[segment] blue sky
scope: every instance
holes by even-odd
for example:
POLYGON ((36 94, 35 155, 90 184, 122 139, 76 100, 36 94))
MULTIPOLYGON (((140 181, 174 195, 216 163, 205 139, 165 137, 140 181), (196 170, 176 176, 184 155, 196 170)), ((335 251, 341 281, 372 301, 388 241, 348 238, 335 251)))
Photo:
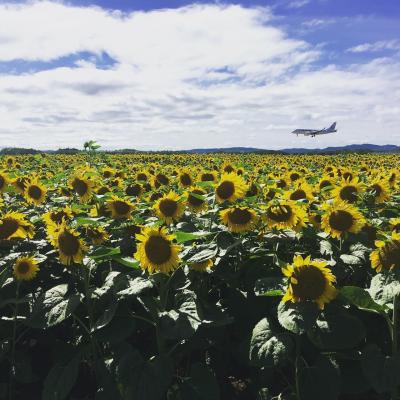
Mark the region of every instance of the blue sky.
POLYGON ((39 148, 55 148, 61 146, 80 146, 83 137, 97 140, 106 148, 132 147, 144 149, 245 146, 280 148, 289 146, 314 147, 365 142, 400 144, 399 122, 400 78, 400 2, 396 0, 295 0, 220 2, 101 0, 96 1, 78 0, 65 2, 39 1, 0 1, 0 115, 3 123, 0 129, 0 146, 27 145, 39 148), (330 137, 294 139, 287 133, 298 127, 318 128, 329 124, 338 119, 339 134, 330 137), (54 142, 47 142, 50 134, 54 142))

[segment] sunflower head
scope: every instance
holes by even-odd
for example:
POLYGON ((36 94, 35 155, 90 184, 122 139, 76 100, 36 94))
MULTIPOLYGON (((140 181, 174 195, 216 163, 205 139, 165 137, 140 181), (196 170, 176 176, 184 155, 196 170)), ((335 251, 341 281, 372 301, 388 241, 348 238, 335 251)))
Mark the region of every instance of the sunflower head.
POLYGON ((93 245, 99 245, 108 240, 109 239, 109 235, 108 234, 104 228, 100 226, 95 226, 87 225, 89 226, 85 226, 85 231, 86 235, 91 241, 93 245))
POLYGON ((362 191, 362 187, 358 181, 358 179, 349 180, 343 179, 340 185, 335 188, 332 193, 333 197, 337 198, 340 201, 345 201, 352 204, 358 200, 358 197, 362 191))
POLYGON ((184 168, 179 172, 178 176, 178 180, 179 184, 183 187, 188 187, 192 186, 194 182, 191 172, 186 168, 184 168))
POLYGON ((71 179, 70 184, 70 186, 83 202, 85 202, 89 201, 93 193, 93 191, 94 183, 88 179, 83 176, 75 176, 71 179))
POLYGON ((24 214, 16 212, 9 212, 0 217, 0 240, 9 240, 15 238, 33 238, 33 226, 30 222, 26 221, 24 214))
POLYGON ((189 263, 189 269, 194 270, 198 272, 205 272, 211 268, 213 267, 214 263, 212 259, 210 259, 200 262, 189 263))
POLYGON ((14 265, 13 270, 14 275, 17 280, 32 280, 36 275, 39 270, 38 263, 36 259, 32 257, 19 257, 16 261, 14 265))
POLYGON ((194 211, 195 212, 199 212, 204 211, 207 207, 207 203, 204 197, 206 193, 203 189, 199 188, 194 188, 194 189, 187 193, 186 192, 187 200, 187 204, 190 210, 194 211))
POLYGON ((322 229, 333 237, 336 238, 342 238, 347 232, 355 233, 359 232, 365 224, 365 218, 357 208, 346 202, 340 201, 330 204, 326 203, 323 207, 325 211, 322 217, 321 224, 322 229))
POLYGON ((264 220, 270 228, 283 229, 289 229, 298 230, 305 226, 305 224, 308 220, 305 210, 294 202, 289 200, 290 201, 274 201, 269 203, 265 208, 264 220))
POLYGON ((371 182, 368 186, 366 190, 368 194, 372 197, 375 203, 379 204, 384 202, 390 199, 390 190, 389 183, 386 181, 382 179, 376 179, 371 182))
POLYGON ((253 229, 258 221, 258 217, 255 211, 248 207, 231 207, 220 212, 220 217, 223 223, 227 226, 230 231, 235 232, 245 232, 253 229))
POLYGON ((184 213, 185 206, 182 200, 179 195, 174 192, 170 191, 169 193, 164 195, 155 202, 153 209, 158 217, 167 224, 171 224, 173 221, 178 221, 184 213))
POLYGON ((393 231, 390 240, 383 241, 381 240, 374 242, 377 248, 371 252, 370 257, 372 267, 378 272, 380 272, 383 270, 391 270, 400 268, 400 233, 393 231))
POLYGON ((134 209, 134 205, 129 201, 119 197, 113 195, 110 200, 107 201, 107 207, 108 209, 111 213, 112 218, 117 219, 127 219, 131 218, 131 213, 134 209))
POLYGON ((40 184, 37 178, 34 178, 27 183, 25 187, 24 196, 26 200, 29 204, 32 204, 39 205, 44 202, 46 195, 47 190, 44 186, 40 184))
POLYGON ((145 227, 140 234, 137 234, 136 237, 139 242, 137 247, 137 251, 134 256, 140 262, 141 268, 151 273, 157 272, 168 273, 175 269, 179 263, 179 254, 181 250, 181 246, 172 243, 176 236, 168 234, 166 227, 156 228, 158 227, 145 227))
POLYGON ((226 173, 223 174, 219 183, 215 190, 216 199, 219 203, 226 201, 233 202, 239 198, 243 198, 247 190, 246 184, 243 178, 234 173, 226 173))
POLYGON ((288 278, 288 287, 285 294, 282 299, 282 302, 290 301, 294 303, 311 301, 316 303, 322 311, 326 304, 336 297, 336 290, 333 285, 336 281, 335 277, 327 266, 326 260, 312 260, 310 256, 303 259, 301 256, 295 256, 291 264, 282 269, 283 274, 288 278))
POLYGON ((0 170, 0 193, 4 192, 6 190, 9 183, 9 179, 5 171, 0 170))

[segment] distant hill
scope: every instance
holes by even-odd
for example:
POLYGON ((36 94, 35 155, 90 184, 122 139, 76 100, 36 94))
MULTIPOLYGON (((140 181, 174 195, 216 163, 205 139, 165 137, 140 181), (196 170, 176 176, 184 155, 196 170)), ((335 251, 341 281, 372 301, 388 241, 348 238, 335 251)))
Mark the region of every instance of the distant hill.
MULTIPOLYGON (((344 146, 320 148, 315 149, 299 148, 287 148, 279 150, 272 150, 249 147, 212 148, 203 148, 175 151, 142 151, 134 149, 124 149, 109 151, 105 150, 104 153, 115 154, 144 153, 161 153, 165 154, 186 153, 195 154, 218 153, 250 153, 273 154, 307 154, 316 153, 320 154, 342 152, 400 152, 400 146, 387 144, 388 145, 362 144, 353 144, 344 146)), ((42 153, 57 154, 76 154, 81 153, 84 151, 73 148, 69 148, 54 150, 42 150, 19 148, 4 148, 0 150, 0 155, 34 154, 42 153)))

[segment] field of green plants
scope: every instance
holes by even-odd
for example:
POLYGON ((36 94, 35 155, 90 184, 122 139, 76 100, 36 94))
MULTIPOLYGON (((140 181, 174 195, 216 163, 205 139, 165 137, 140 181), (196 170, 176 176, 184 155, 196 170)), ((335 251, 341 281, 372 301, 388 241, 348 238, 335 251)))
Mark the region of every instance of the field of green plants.
POLYGON ((400 400, 400 160, 397 154, 277 155, 180 155, 144 154, 114 155, 90 151, 76 155, 28 155, 0 157, 0 399, 49 400, 240 400, 400 400))

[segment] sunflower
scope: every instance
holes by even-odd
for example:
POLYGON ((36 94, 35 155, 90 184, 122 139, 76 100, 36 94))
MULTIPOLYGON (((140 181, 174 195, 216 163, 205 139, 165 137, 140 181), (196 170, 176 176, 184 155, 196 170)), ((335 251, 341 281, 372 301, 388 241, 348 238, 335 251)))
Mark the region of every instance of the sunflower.
POLYGON ((210 259, 200 262, 189 263, 189 269, 194 270, 200 272, 204 272, 213 267, 214 263, 212 259, 210 259))
POLYGON ((265 207, 266 211, 264 215, 264 220, 270 228, 283 229, 289 229, 298 230, 305 226, 305 224, 308 220, 307 215, 304 209, 292 201, 282 201, 278 202, 271 203, 265 207))
POLYGON ((247 187, 243 178, 234 173, 229 173, 227 174, 223 174, 218 185, 215 190, 216 196, 216 200, 219 202, 229 201, 230 202, 234 202, 236 199, 244 197, 247 190, 247 187))
POLYGON ((357 178, 350 180, 343 179, 340 185, 336 187, 332 192, 332 196, 340 200, 345 201, 352 204, 358 200, 358 197, 362 191, 362 187, 357 178))
POLYGON ((289 284, 285 294, 282 299, 282 302, 290 301, 294 303, 309 301, 315 302, 322 311, 325 305, 336 297, 336 290, 333 285, 336 281, 335 277, 327 266, 327 262, 323 260, 312 260, 310 256, 303 259, 301 256, 294 256, 293 263, 282 269, 283 274, 289 278, 289 284))
POLYGON ((322 192, 328 192, 333 188, 334 184, 332 177, 324 175, 325 176, 321 177, 317 185, 318 192, 324 191, 322 192))
POLYGON ((92 195, 93 191, 94 183, 88 179, 82 176, 75 176, 71 179, 70 184, 70 186, 75 192, 78 195, 82 202, 88 202, 90 199, 92 195))
POLYGON ((153 209, 158 217, 167 224, 170 224, 174 221, 178 221, 181 217, 184 212, 185 205, 179 195, 172 191, 167 194, 165 194, 154 203, 153 209))
POLYGON ((187 168, 183 168, 179 173, 178 176, 178 180, 180 185, 184 187, 188 187, 193 185, 194 181, 191 172, 187 168))
POLYGON ((88 250, 83 242, 79 237, 79 233, 74 230, 64 223, 60 225, 54 225, 49 227, 49 237, 52 244, 55 247, 59 250, 59 254, 60 262, 65 265, 70 265, 72 262, 77 263, 82 263, 84 254, 88 250))
POLYGON ((14 238, 22 238, 22 239, 27 237, 32 238, 33 236, 33 226, 30 222, 26 221, 24 214, 16 212, 10 212, 3 215, 0 219, 0 240, 8 240, 14 238))
POLYGON ((207 203, 204 198, 205 194, 207 193, 203 190, 199 188, 194 188, 194 189, 187 193, 186 192, 187 199, 186 204, 188 205, 189 209, 195 212, 201 212, 207 209, 207 203))
POLYGON ((327 203, 322 207, 325 211, 321 220, 321 226, 323 230, 334 238, 340 238, 348 232, 354 233, 358 233, 362 228, 366 222, 364 217, 358 209, 349 203, 341 201, 329 204, 327 203))
POLYGON ((377 249, 371 252, 370 257, 372 267, 379 273, 383 270, 389 270, 398 269, 400 266, 400 233, 393 231, 390 240, 385 241, 379 240, 374 242, 377 249))
POLYGON ((390 190, 389 183, 383 180, 379 179, 374 179, 368 186, 366 190, 368 194, 370 194, 373 198, 375 203, 380 204, 378 203, 382 203, 386 201, 390 198, 390 190))
POLYGON ((134 205, 129 201, 114 195, 113 195, 110 200, 107 201, 107 208, 111 213, 112 218, 116 219, 120 219, 131 218, 131 213, 134 209, 134 205))
POLYGON ((227 226, 230 231, 238 233, 241 232, 245 232, 253 229, 258 221, 258 217, 255 211, 250 208, 246 207, 232 207, 224 210, 220 211, 220 217, 223 223, 227 226))
POLYGON ((14 265, 13 270, 14 275, 17 280, 32 280, 36 275, 39 270, 38 263, 36 259, 32 257, 18 257, 14 265))
POLYGON ((143 193, 144 189, 144 188, 141 184, 137 183, 136 184, 132 184, 126 187, 125 192, 126 195, 132 197, 138 197, 143 193))
POLYGON ((33 204, 38 205, 42 204, 45 200, 47 190, 44 186, 40 184, 37 178, 34 178, 27 183, 25 187, 24 196, 26 200, 29 204, 33 204))
POLYGON ((217 174, 213 171, 206 171, 208 172, 203 172, 200 176, 200 181, 203 182, 216 182, 217 178, 217 174))
POLYGON ((90 239, 93 245, 99 245, 108 240, 109 239, 109 235, 108 234, 103 227, 99 226, 96 226, 98 227, 88 225, 84 227, 85 229, 86 236, 90 239))
POLYGON ((286 192, 284 197, 290 200, 295 201, 299 201, 306 200, 311 201, 313 200, 313 196, 311 187, 305 182, 303 181, 299 181, 301 182, 296 182, 294 188, 289 190, 286 192))
POLYGON ((4 192, 6 190, 9 183, 9 180, 7 175, 5 171, 1 171, 0 169, 0 193, 4 192))
POLYGON ((30 178, 25 176, 20 176, 13 180, 12 183, 16 191, 21 194, 24 194, 26 185, 30 182, 30 178))
POLYGON ((43 214, 42 218, 44 222, 45 222, 47 226, 53 224, 60 224, 65 221, 65 222, 73 218, 73 212, 71 208, 72 207, 67 206, 62 209, 54 209, 44 214, 43 214))
POLYGON ((136 174, 136 179, 139 181, 147 182, 149 178, 148 175, 149 174, 145 171, 141 171, 136 174))
POLYGON ((400 218, 391 218, 389 221, 392 231, 396 231, 394 232, 400 233, 400 218))
POLYGON ((168 234, 166 227, 144 227, 141 234, 137 234, 136 238, 140 243, 138 244, 137 251, 134 255, 136 259, 140 262, 141 268, 151 273, 157 272, 168 273, 176 268, 180 261, 179 254, 181 250, 181 246, 171 243, 175 239, 175 235, 168 234))

